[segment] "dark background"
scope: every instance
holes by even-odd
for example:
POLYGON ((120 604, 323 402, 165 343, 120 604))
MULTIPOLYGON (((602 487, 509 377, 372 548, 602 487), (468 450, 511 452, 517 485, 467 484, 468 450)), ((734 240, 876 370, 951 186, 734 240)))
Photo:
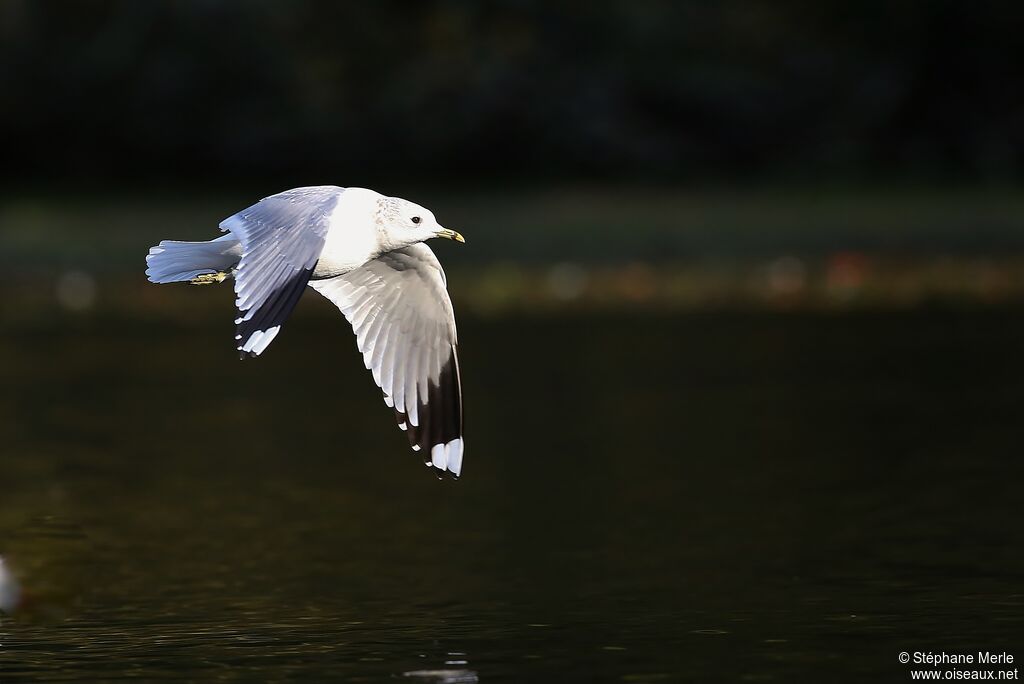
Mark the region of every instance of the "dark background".
POLYGON ((548 181, 566 178, 711 181, 773 179, 870 181, 901 179, 973 182, 1014 181, 1024 169, 1024 89, 1019 81, 1024 55, 1018 2, 779 2, 542 2, 218 2, 41 2, 5 0, 0 5, 0 127, 6 133, 4 180, 21 184, 57 180, 196 183, 337 178, 340 185, 431 177, 483 182, 548 181))

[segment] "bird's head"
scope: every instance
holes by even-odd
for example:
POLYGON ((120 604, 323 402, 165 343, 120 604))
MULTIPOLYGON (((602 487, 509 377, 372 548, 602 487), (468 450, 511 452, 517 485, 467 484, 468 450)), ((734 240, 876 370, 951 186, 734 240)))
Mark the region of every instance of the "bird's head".
POLYGON ((466 241, 458 232, 441 227, 431 211, 417 204, 398 198, 386 197, 379 200, 378 213, 378 223, 383 229, 385 238, 392 250, 437 237, 449 239, 462 243, 466 241))

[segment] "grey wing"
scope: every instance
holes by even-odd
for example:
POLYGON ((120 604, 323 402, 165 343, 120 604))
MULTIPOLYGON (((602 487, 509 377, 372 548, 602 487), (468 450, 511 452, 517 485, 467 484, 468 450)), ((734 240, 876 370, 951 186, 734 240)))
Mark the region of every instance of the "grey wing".
POLYGON ((235 272, 236 305, 240 312, 236 322, 237 349, 244 355, 258 356, 270 344, 297 303, 320 256, 330 224, 330 217, 342 193, 342 188, 331 186, 318 186, 294 189, 270 196, 221 222, 221 231, 230 231, 241 243, 242 255, 235 272))
POLYGON ((353 327, 365 364, 384 393, 386 403, 394 408, 401 428, 406 430, 413 450, 420 451, 428 464, 458 476, 461 471, 464 447, 462 436, 462 401, 454 314, 441 265, 428 246, 419 244, 389 252, 346 274, 327 279, 310 281, 310 285, 334 303, 353 327))

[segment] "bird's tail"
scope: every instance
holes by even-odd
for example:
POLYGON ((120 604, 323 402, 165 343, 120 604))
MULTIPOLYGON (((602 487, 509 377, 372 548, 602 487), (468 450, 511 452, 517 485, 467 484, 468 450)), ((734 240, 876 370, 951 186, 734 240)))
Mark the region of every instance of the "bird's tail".
POLYGON ((158 245, 151 248, 146 258, 147 264, 146 275, 151 282, 162 283, 190 281, 201 275, 230 271, 239 261, 241 254, 240 243, 230 233, 214 240, 203 242, 161 241, 158 245))

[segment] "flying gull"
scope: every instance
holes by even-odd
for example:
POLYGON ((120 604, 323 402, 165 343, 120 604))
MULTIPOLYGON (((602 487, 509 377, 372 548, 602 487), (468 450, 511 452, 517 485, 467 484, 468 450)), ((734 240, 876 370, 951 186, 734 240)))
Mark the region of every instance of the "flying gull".
POLYGON ((454 314, 441 264, 424 241, 437 236, 465 243, 460 233, 440 227, 430 211, 414 203, 365 189, 318 186, 293 189, 267 197, 219 223, 223 236, 207 242, 162 241, 147 254, 147 277, 153 283, 188 282, 196 285, 218 283, 233 276, 237 310, 235 341, 241 356, 257 357, 269 346, 308 285, 337 305, 354 330, 365 364, 384 393, 384 402, 395 410, 400 429, 406 430, 413 450, 421 452, 427 464, 459 477, 463 456, 461 389, 454 314))

